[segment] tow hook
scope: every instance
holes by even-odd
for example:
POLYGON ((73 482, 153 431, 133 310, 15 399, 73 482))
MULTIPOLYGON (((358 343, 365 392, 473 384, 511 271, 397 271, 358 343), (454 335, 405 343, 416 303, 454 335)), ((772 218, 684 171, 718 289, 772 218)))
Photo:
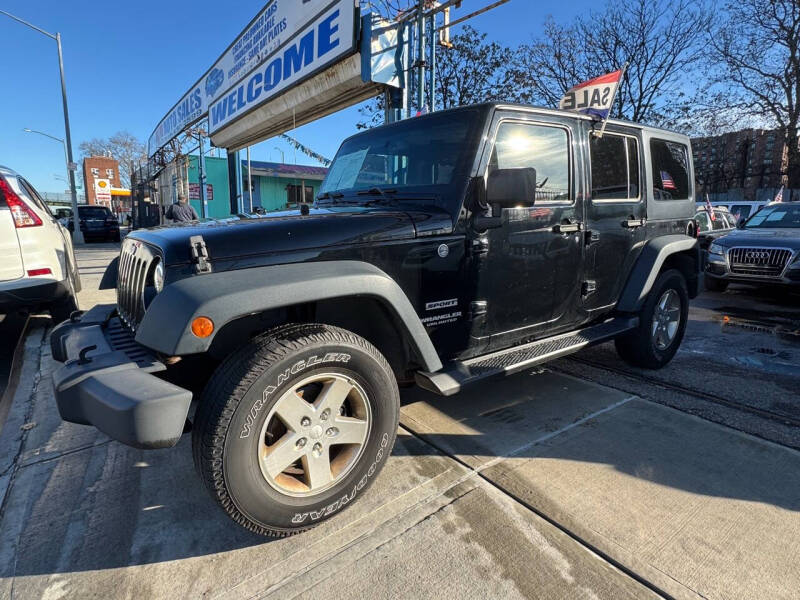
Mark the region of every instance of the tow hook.
POLYGON ((93 360, 87 357, 88 352, 98 349, 96 345, 91 345, 80 350, 77 362, 78 365, 84 365, 89 364, 93 360))

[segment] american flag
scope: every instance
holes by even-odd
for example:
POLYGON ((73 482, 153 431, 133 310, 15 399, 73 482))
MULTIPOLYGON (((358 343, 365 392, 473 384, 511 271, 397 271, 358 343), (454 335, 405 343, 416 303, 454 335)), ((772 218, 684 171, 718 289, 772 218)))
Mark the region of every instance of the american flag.
POLYGON ((663 189, 668 190, 678 190, 674 182, 674 181, 669 173, 665 171, 661 171, 660 173, 662 184, 663 189))
POLYGON ((715 221, 716 218, 711 204, 710 199, 708 194, 706 194, 706 210, 708 211, 711 221, 715 221))
POLYGON ((783 185, 775 197, 774 202, 778 203, 782 203, 783 199, 783 193, 785 185, 784 187, 783 185))

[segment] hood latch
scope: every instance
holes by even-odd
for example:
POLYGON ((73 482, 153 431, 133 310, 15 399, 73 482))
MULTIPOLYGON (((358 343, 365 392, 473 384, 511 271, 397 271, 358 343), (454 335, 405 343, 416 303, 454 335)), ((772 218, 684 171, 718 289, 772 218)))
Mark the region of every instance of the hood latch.
POLYGON ((212 273, 212 266, 210 261, 206 244, 202 236, 191 236, 189 241, 191 249, 192 261, 196 266, 197 274, 212 273))

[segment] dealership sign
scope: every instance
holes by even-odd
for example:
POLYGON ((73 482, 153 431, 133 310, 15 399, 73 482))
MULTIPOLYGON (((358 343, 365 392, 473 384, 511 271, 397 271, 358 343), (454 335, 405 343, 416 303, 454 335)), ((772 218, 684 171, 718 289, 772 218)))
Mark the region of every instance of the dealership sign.
MULTIPOLYGON (((149 139, 148 149, 151 156, 179 134, 188 126, 202 119, 208 112, 210 106, 220 98, 229 96, 229 91, 240 83, 245 76, 258 66, 268 62, 274 55, 282 53, 282 48, 312 21, 319 23, 321 14, 330 15, 332 8, 351 15, 345 28, 353 33, 354 0, 271 0, 213 66, 169 112, 159 124, 149 139)), ((334 53, 328 52, 326 58, 334 53)))
POLYGON ((355 50, 355 6, 353 0, 343 0, 334 4, 301 30, 245 77, 235 86, 209 107, 209 129, 212 133, 233 122, 246 113, 269 100, 288 88, 301 82, 355 50))

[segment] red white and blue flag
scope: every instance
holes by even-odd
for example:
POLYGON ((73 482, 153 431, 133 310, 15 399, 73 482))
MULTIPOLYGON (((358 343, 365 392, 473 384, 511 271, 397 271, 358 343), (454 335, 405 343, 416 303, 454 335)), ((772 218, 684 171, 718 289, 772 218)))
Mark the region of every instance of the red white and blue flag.
POLYGON ((783 185, 775 197, 775 198, 773 202, 778 203, 782 203, 783 199, 784 186, 783 185))
POLYGON ((660 171, 660 175, 662 183, 662 188, 665 190, 678 190, 671 175, 666 171, 660 171))
POLYGON ((604 120, 608 117, 623 73, 622 69, 600 76, 579 84, 569 90, 560 101, 559 108, 563 110, 570 110, 592 115, 604 120))
POLYGON ((708 194, 706 194, 706 209, 709 214, 710 218, 711 221, 715 221, 716 219, 710 199, 708 194))

